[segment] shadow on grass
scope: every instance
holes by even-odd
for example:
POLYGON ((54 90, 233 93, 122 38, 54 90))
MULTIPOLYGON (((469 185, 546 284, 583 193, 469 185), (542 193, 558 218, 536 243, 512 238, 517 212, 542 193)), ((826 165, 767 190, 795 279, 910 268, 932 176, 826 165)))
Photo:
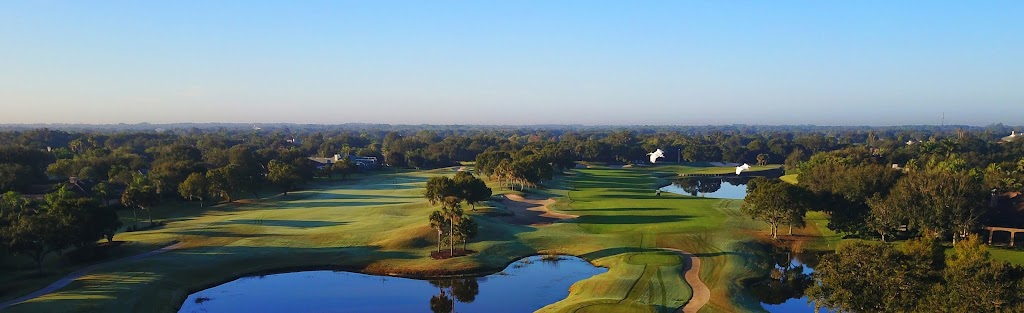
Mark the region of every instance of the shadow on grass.
POLYGON ((617 247, 613 248, 609 248, 586 253, 579 256, 589 260, 594 260, 606 257, 627 253, 635 253, 648 252, 663 251, 659 249, 654 249, 635 247, 617 247))
POLYGON ((397 205, 410 203, 411 202, 391 201, 307 201, 309 202, 293 203, 289 203, 279 208, 282 209, 305 208, 325 207, 344 207, 367 206, 397 205))
POLYGON ((211 238, 219 237, 224 238, 250 238, 267 236, 282 237, 292 236, 293 235, 273 234, 257 234, 241 232, 230 231, 211 229, 195 229, 193 230, 186 230, 170 232, 172 234, 178 235, 201 236, 211 238))
POLYGON ((241 219, 237 220, 222 221, 213 224, 226 225, 248 225, 267 226, 282 227, 305 228, 310 228, 334 226, 345 225, 349 223, 345 222, 317 221, 291 220, 271 220, 249 219, 241 219))
POLYGON ((601 212, 626 212, 649 211, 673 211, 676 209, 664 208, 593 208, 584 208, 582 209, 577 209, 571 210, 575 213, 601 212))
MULTIPOLYGON (((563 222, 571 222, 581 224, 600 224, 604 225, 615 224, 627 225, 632 224, 644 224, 665 223, 685 221, 693 218, 685 215, 585 215, 578 218, 563 222)), ((624 210, 628 211, 635 209, 629 208, 624 210)))

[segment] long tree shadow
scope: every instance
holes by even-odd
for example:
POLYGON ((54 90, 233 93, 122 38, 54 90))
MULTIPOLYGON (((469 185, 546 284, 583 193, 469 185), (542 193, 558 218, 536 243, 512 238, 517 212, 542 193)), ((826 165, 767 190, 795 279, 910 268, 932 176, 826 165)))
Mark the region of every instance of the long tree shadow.
POLYGON ((665 223, 685 221, 693 218, 687 215, 585 215, 572 220, 564 221, 562 222, 571 222, 581 224, 644 224, 665 223))
POLYGON ((312 228, 334 226, 345 225, 349 223, 345 222, 319 221, 297 220, 274 220, 252 219, 240 219, 236 220, 230 220, 213 223, 220 225, 248 225, 267 226, 282 227, 305 228, 312 228))
POLYGON ((288 203, 278 208, 272 208, 275 209, 293 209, 306 208, 329 207, 354 207, 363 206, 365 207, 372 206, 397 205, 413 203, 411 202, 389 201, 306 201, 308 202, 292 203, 288 203))
POLYGON ((589 260, 594 260, 602 258, 626 253, 633 253, 650 252, 663 251, 659 249, 654 249, 635 247, 617 247, 613 248, 609 248, 586 253, 579 256, 589 260))
POLYGON ((627 212, 650 211, 674 211, 674 209, 666 208, 584 208, 580 209, 575 209, 571 211, 575 213, 600 212, 627 212))

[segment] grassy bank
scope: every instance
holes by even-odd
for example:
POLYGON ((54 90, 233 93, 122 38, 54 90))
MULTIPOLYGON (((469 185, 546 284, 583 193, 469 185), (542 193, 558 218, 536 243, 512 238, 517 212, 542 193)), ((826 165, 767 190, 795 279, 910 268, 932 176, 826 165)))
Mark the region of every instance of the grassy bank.
MULTIPOLYGON (((427 217, 433 209, 421 197, 423 184, 429 176, 453 173, 450 169, 379 174, 341 182, 325 182, 313 189, 257 201, 243 201, 203 209, 167 210, 154 212, 168 224, 156 229, 119 235, 117 239, 156 246, 173 241, 183 241, 184 248, 145 259, 106 265, 57 292, 10 308, 11 312, 174 312, 189 293, 250 274, 301 269, 335 269, 416 277, 493 272, 522 257, 535 254, 559 253, 579 256, 610 270, 574 285, 566 299, 541 309, 545 312, 670 312, 688 302, 692 291, 682 278, 683 262, 679 256, 659 248, 684 249, 702 258, 701 278, 712 290, 712 300, 704 309, 710 312, 760 311, 760 304, 743 290, 743 280, 763 274, 752 268, 754 256, 739 247, 763 234, 763 225, 739 214, 740 201, 664 194, 655 197, 652 187, 664 182, 656 176, 666 168, 660 167, 616 169, 598 168, 576 170, 549 183, 551 188, 532 192, 537 196, 557 198, 553 209, 581 217, 545 226, 512 225, 490 214, 504 211, 498 203, 482 206, 476 213, 481 235, 468 245, 479 254, 447 260, 432 260, 428 255, 436 246, 436 234, 428 226, 427 217)), ((838 237, 823 230, 823 216, 812 217, 808 227, 797 231, 813 247, 831 248, 838 237), (822 234, 826 241, 813 241, 822 234)))

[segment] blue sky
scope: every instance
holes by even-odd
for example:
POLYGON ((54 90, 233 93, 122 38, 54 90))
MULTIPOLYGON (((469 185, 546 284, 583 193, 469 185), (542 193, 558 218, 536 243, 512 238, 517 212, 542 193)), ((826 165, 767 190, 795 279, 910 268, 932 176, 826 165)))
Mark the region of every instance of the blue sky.
POLYGON ((10 1, 0 3, 0 123, 243 122, 442 124, 781 124, 870 125, 938 124, 944 111, 947 124, 1022 124, 1024 117, 1024 9, 1023 1, 506 1, 10 1))

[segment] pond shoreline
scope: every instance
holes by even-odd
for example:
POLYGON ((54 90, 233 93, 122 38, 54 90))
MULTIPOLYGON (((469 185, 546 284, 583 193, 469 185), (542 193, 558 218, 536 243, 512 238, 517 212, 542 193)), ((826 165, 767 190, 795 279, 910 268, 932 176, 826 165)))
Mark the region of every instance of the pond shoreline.
MULTIPOLYGON (((334 267, 279 268, 251 273, 200 289, 186 295, 183 300, 177 302, 176 312, 201 309, 224 310, 224 305, 202 308, 201 304, 212 299, 217 299, 216 295, 228 293, 231 300, 225 303, 229 309, 236 309, 252 304, 242 301, 247 297, 259 304, 265 299, 260 297, 261 289, 265 289, 266 285, 282 285, 286 286, 308 280, 314 285, 328 281, 332 283, 324 284, 336 292, 350 288, 363 289, 358 287, 368 279, 401 278, 397 280, 389 280, 388 288, 396 288, 410 294, 395 294, 396 306, 408 305, 409 296, 423 294, 426 283, 437 286, 434 281, 449 279, 472 279, 483 285, 489 281, 490 301, 476 302, 477 306, 495 305, 496 286, 521 284, 527 281, 535 281, 531 276, 553 270, 565 275, 578 275, 570 280, 555 279, 547 284, 538 285, 542 289, 555 287, 559 289, 564 288, 565 295, 548 294, 555 299, 536 299, 531 302, 517 303, 521 305, 538 305, 537 309, 566 299, 571 285, 609 271, 607 267, 597 265, 581 257, 563 254, 534 254, 516 259, 497 271, 490 271, 486 274, 467 274, 436 276, 414 276, 390 274, 375 274, 362 271, 340 270, 334 267), (263 282, 246 279, 282 275, 263 282), (195 298, 195 305, 188 301, 195 298), (581 266, 589 269, 581 272, 581 266)), ((345 297, 334 297, 326 298, 322 295, 308 303, 325 305, 340 301, 347 302, 345 297)), ((267 305, 272 306, 276 305, 273 301, 286 302, 293 297, 307 297, 307 294, 286 295, 282 298, 274 297, 267 305)), ((359 307, 361 298, 352 298, 352 305, 359 307)), ((519 294, 529 300, 529 294, 519 294)), ((473 303, 471 299, 464 304, 473 303)), ((372 289, 379 286, 370 285, 372 289)), ((388 295, 387 291, 380 295, 388 295)), ((474 288, 477 282, 473 282, 474 288)))
POLYGON ((534 253, 513 259, 497 269, 485 267, 470 268, 464 271, 454 271, 449 273, 437 275, 433 274, 418 274, 418 272, 401 273, 397 272, 386 273, 365 270, 366 266, 323 265, 305 265, 278 267, 253 271, 240 275, 234 275, 228 278, 218 280, 213 283, 209 283, 181 288, 185 291, 182 297, 179 292, 174 292, 173 301, 177 304, 173 307, 175 311, 179 311, 190 295, 243 278, 249 277, 310 271, 325 271, 344 272, 376 276, 423 280, 430 280, 454 278, 482 277, 499 273, 520 261, 531 257, 552 255, 574 257, 584 261, 596 268, 609 269, 607 267, 595 264, 592 260, 577 255, 565 254, 534 253))

